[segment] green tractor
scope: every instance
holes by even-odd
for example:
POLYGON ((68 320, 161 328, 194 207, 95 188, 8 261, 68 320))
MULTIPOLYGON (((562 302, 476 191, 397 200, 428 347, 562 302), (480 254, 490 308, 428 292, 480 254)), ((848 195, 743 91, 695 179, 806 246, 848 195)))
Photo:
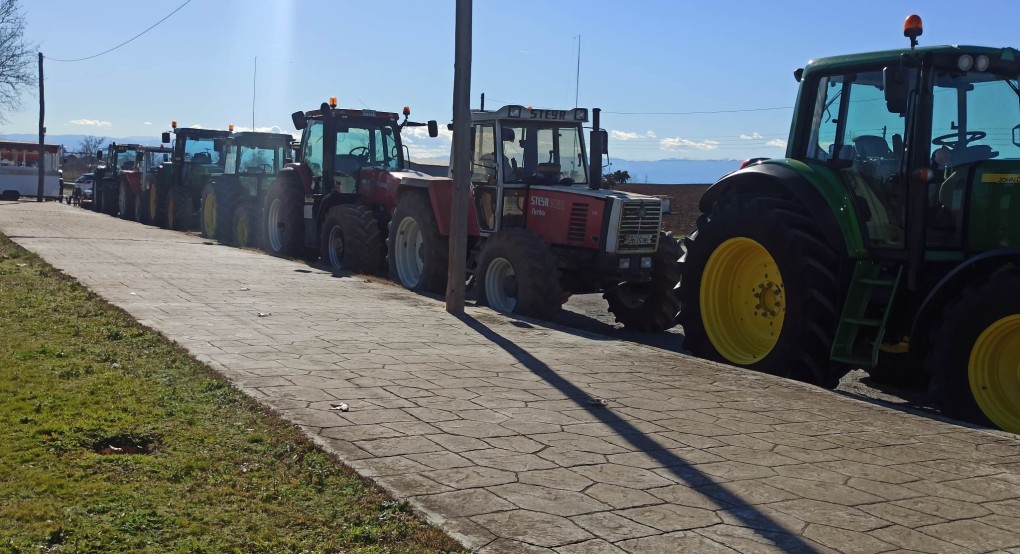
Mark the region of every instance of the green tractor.
POLYGON ((276 180, 276 176, 286 163, 291 163, 293 137, 289 134, 254 132, 238 132, 230 135, 225 141, 224 152, 225 159, 224 172, 211 177, 202 194, 200 228, 203 236, 216 239, 221 242, 246 247, 256 246, 260 235, 261 209, 265 195, 276 180))
MULTIPOLYGON (((197 215, 199 211, 201 196, 212 174, 224 173, 224 151, 225 141, 231 131, 194 128, 178 128, 175 120, 171 126, 176 137, 171 146, 172 153, 170 162, 160 164, 156 171, 155 179, 149 189, 149 206, 148 213, 153 223, 159 226, 176 230, 189 231, 198 222, 197 215)), ((171 144, 171 132, 164 132, 161 139, 164 144, 171 144)))
POLYGON ((97 151, 97 159, 105 161, 104 165, 95 169, 93 209, 102 213, 123 218, 131 218, 130 207, 125 206, 123 196, 124 182, 122 171, 133 171, 137 163, 140 144, 124 144, 110 143, 105 156, 102 150, 97 151))
POLYGON ((930 396, 947 415, 1020 433, 1020 79, 1020 52, 1014 49, 961 46, 916 47, 921 18, 911 16, 903 27, 911 48, 817 59, 795 73, 800 88, 785 159, 756 160, 719 180, 703 195, 696 232, 685 240, 679 295, 687 349, 699 356, 833 388, 850 368, 865 368, 881 379, 928 380, 930 396))

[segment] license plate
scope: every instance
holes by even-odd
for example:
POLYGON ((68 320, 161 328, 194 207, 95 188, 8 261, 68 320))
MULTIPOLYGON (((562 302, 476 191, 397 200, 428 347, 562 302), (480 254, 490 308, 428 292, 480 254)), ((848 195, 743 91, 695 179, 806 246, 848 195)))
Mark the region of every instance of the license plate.
POLYGON ((649 245, 653 244, 654 240, 654 235, 628 235, 624 237, 624 244, 632 246, 639 245, 649 245))

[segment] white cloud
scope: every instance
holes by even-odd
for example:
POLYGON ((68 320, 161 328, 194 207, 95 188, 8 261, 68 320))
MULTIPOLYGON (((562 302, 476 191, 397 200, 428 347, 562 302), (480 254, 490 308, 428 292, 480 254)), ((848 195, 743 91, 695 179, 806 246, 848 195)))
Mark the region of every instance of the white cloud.
POLYGON ((429 137, 427 127, 405 127, 401 132, 402 142, 407 146, 413 162, 416 158, 446 158, 450 156, 452 141, 452 131, 448 130, 445 125, 439 125, 437 137, 429 137))
POLYGON ((740 138, 744 140, 757 140, 765 138, 757 132, 753 132, 751 135, 743 134, 740 135, 740 138))
POLYGON ((694 149, 703 150, 714 150, 718 148, 719 142, 711 140, 695 141, 677 136, 672 138, 665 138, 660 141, 660 148, 667 151, 676 150, 694 149))
POLYGON ((144 124, 142 125, 146 125, 148 126, 152 125, 152 123, 147 121, 142 123, 144 124))
POLYGON ((112 122, 96 120, 88 119, 77 119, 75 120, 71 120, 69 123, 73 125, 89 126, 104 127, 110 127, 112 122))
POLYGON ((648 131, 643 135, 636 132, 632 132, 614 130, 610 131, 610 136, 613 140, 624 141, 640 140, 645 138, 649 138, 653 139, 657 137, 654 131, 648 131))
POLYGON ((198 129, 202 129, 204 128, 203 125, 199 124, 193 124, 186 127, 191 128, 198 129))
POLYGON ((772 139, 766 143, 766 146, 774 147, 779 148, 787 148, 787 141, 783 139, 772 139))

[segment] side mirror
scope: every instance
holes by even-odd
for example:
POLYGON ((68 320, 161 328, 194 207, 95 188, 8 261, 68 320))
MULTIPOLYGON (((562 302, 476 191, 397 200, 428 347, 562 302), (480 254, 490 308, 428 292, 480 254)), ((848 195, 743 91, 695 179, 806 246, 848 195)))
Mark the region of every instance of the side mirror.
POLYGON ((438 135, 438 125, 436 120, 429 120, 427 123, 429 138, 436 138, 438 135))
POLYGON ((294 125, 297 130, 303 130, 307 125, 304 112, 303 111, 300 111, 292 113, 292 121, 294 125))
POLYGON ((168 144, 171 142, 170 133, 168 132, 163 132, 161 136, 161 142, 164 144, 168 144))
POLYGON ((907 110, 907 101, 909 93, 909 80, 910 73, 908 69, 901 67, 887 67, 883 69, 883 80, 884 94, 888 111, 892 113, 905 114, 907 110))
POLYGON ((99 160, 102 160, 104 155, 104 154, 103 150, 98 150, 96 154, 96 158, 99 160))

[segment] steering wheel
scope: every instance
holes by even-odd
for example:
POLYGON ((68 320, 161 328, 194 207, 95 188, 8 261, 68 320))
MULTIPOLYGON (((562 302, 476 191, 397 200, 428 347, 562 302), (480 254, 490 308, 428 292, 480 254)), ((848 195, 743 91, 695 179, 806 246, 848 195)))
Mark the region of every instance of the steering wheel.
POLYGON ((970 143, 985 138, 988 134, 983 131, 969 131, 964 133, 961 141, 959 133, 951 133, 937 137, 932 140, 932 144, 938 146, 945 146, 949 148, 954 149, 961 146, 965 146, 970 143))
POLYGON ((368 146, 360 146, 351 149, 348 154, 351 155, 360 157, 366 159, 369 157, 370 152, 368 146))
POLYGON ((262 173, 267 173, 267 174, 272 172, 273 168, 272 164, 265 163, 263 164, 258 164, 258 166, 257 166, 262 173))

